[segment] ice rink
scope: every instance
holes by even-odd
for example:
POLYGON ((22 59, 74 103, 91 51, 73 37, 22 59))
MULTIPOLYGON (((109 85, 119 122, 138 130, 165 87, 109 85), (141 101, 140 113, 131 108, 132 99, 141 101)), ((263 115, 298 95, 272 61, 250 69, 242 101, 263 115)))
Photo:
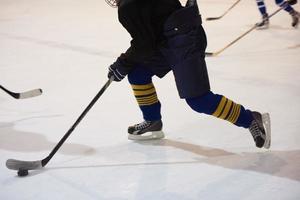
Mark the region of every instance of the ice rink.
MULTIPOLYGON (((14 99, 0 90, 0 200, 65 200, 69 199, 84 200, 279 200, 300 200, 300 28, 294 29, 291 25, 291 18, 285 11, 281 11, 270 19, 270 28, 266 30, 255 30, 217 56, 206 58, 212 90, 216 93, 222 94, 250 109, 270 113, 272 126, 272 144, 270 150, 257 149, 248 130, 236 127, 225 121, 196 113, 189 108, 185 101, 179 98, 172 73, 168 74, 164 79, 153 78, 161 104, 166 139, 158 141, 136 142, 127 140, 127 127, 143 120, 127 80, 117 83, 113 82, 43 170, 29 171, 28 177, 18 177, 16 172, 6 168, 5 163, 7 159, 40 160, 46 157, 71 126, 107 80, 107 67, 123 52, 129 47, 130 36, 117 21, 117 10, 109 7, 104 0, 0 0, 0 84, 13 91, 20 92, 36 88, 43 88, 43 94, 38 97, 21 100, 14 99)), ((219 16, 235 2, 235 0, 198 0, 199 7, 208 39, 207 51, 218 51, 261 20, 255 0, 243 0, 222 19, 215 21, 204 21, 208 17, 219 16)), ((278 8, 274 0, 266 0, 269 15, 278 8)), ((300 12, 300 2, 294 8, 300 12)))

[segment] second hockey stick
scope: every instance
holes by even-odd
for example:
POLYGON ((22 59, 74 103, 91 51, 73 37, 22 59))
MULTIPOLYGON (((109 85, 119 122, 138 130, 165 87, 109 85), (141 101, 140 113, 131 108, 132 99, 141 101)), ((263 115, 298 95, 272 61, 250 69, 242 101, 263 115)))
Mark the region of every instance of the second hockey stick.
MULTIPOLYGON (((264 22, 260 22, 259 24, 256 24, 244 33, 237 38, 221 49, 215 52, 205 52, 206 57, 207 56, 211 56, 210 57, 216 56, 223 52, 226 49, 231 46, 239 40, 255 29, 262 23, 264 22)), ((280 11, 286 7, 280 7, 279 9, 274 12, 270 15, 269 14, 268 19, 275 15, 276 14, 280 11)))
POLYGON ((221 16, 217 17, 210 17, 206 18, 207 21, 216 20, 220 19, 221 18, 226 15, 229 11, 235 7, 241 0, 237 0, 233 5, 224 12, 221 16))
POLYGON ((38 96, 42 94, 42 90, 40 89, 35 89, 19 93, 13 92, 5 88, 1 85, 0 84, 0 88, 8 94, 16 99, 24 99, 38 96))
POLYGON ((13 159, 9 159, 6 161, 6 165, 8 169, 15 170, 34 170, 39 169, 45 166, 55 154, 63 144, 73 131, 88 112, 108 87, 111 83, 113 80, 113 78, 110 78, 89 104, 75 122, 71 127, 65 134, 63 137, 54 148, 50 153, 48 156, 41 160, 33 161, 25 161, 13 159))

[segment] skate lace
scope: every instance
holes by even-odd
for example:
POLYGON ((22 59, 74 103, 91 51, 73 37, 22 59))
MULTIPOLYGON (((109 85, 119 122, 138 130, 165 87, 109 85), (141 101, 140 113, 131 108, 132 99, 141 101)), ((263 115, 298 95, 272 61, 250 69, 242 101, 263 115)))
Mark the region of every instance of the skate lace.
POLYGON ((144 129, 145 128, 149 126, 150 124, 150 122, 148 121, 144 121, 140 123, 135 125, 135 129, 138 130, 144 129))
POLYGON ((250 131, 254 139, 256 139, 258 137, 262 137, 262 134, 259 126, 257 122, 255 121, 253 121, 249 129, 250 129, 250 131))

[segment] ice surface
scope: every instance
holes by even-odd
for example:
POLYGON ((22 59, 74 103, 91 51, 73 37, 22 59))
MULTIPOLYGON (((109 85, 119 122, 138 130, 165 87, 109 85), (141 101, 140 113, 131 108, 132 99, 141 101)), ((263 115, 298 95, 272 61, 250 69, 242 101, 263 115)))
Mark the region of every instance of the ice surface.
MULTIPOLYGON (((140 122, 141 116, 127 81, 112 84, 82 121, 59 151, 43 170, 29 171, 29 176, 22 178, 17 177, 17 172, 5 168, 6 160, 12 158, 22 160, 39 160, 47 156, 107 80, 107 67, 129 46, 130 36, 118 23, 116 10, 106 6, 105 1, 88 0, 84 1, 72 0, 0 0, 0 75, 1 85, 18 92, 38 88, 43 88, 43 94, 36 98, 17 100, 0 91, 0 164, 0 199, 64 199, 104 199, 121 200, 125 199, 152 200, 258 200, 262 199, 283 200, 300 200, 300 30, 291 27, 291 17, 283 10, 270 20, 270 29, 252 32, 217 57, 206 59, 213 91, 222 94, 251 109, 270 113, 272 122, 272 145, 269 151, 257 149, 248 131, 231 125, 227 122, 193 112, 178 96, 172 72, 163 79, 154 78, 154 82, 161 102, 166 139, 160 141, 144 142, 134 142, 127 140, 126 130, 128 125, 140 122)), ((246 31, 261 19, 255 1, 242 1, 221 20, 202 22, 208 37, 208 51, 217 51, 246 31)), ((198 2, 203 18, 218 16, 235 2, 231 0, 204 0, 198 2)), ((278 8, 274 1, 266 1, 269 14, 278 8)), ((300 11, 299 3, 294 7, 300 11)))

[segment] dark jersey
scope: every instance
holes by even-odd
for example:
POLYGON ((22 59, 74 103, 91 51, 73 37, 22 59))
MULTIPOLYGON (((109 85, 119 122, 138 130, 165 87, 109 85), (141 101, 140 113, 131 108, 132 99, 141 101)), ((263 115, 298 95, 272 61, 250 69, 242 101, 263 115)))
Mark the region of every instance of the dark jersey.
POLYGON ((153 54, 159 47, 164 40, 163 31, 163 27, 166 20, 170 14, 179 9, 182 8, 181 3, 177 0, 121 0, 118 9, 118 16, 120 22, 129 33, 132 37, 131 44, 128 50, 120 57, 124 64, 126 68, 132 68, 135 63, 143 62, 145 60, 151 57, 153 54))

